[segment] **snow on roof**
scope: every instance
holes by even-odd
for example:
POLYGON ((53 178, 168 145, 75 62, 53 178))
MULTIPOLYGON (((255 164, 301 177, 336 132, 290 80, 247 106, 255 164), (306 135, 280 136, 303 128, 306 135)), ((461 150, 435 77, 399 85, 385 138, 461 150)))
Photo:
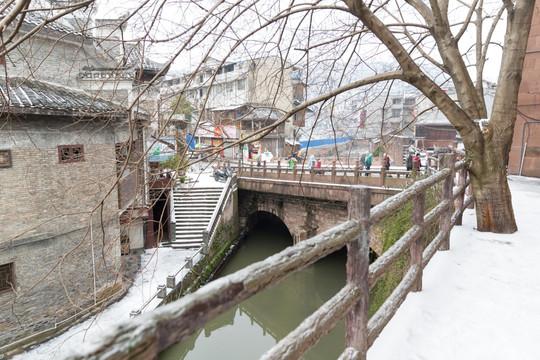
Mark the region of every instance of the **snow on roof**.
POLYGON ((36 113, 47 111, 64 112, 66 115, 81 114, 93 115, 100 114, 120 113, 126 111, 109 101, 98 98, 82 91, 40 81, 20 78, 0 78, 0 105, 3 112, 36 113))
POLYGON ((265 108, 254 108, 253 110, 248 112, 243 118, 243 119, 248 120, 260 120, 264 119, 273 120, 275 121, 280 119, 284 114, 284 113, 278 110, 276 110, 265 108))

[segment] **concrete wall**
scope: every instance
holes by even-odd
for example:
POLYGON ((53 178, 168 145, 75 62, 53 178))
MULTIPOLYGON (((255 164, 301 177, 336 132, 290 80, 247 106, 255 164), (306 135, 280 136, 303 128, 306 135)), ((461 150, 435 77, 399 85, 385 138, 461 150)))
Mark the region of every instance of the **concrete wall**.
POLYGON ((94 302, 94 277, 96 282, 96 293, 98 297, 103 296, 114 283, 120 265, 118 199, 115 183, 116 177, 115 134, 112 126, 104 123, 75 122, 71 119, 50 116, 26 118, 22 117, 0 120, 0 149, 10 149, 12 158, 12 167, 0 169, 0 222, 2 231, 0 237, 0 264, 14 263, 14 290, 0 292, 0 345, 37 331, 44 330, 66 317, 94 302), (84 161, 71 163, 59 163, 57 145, 84 145, 84 161))

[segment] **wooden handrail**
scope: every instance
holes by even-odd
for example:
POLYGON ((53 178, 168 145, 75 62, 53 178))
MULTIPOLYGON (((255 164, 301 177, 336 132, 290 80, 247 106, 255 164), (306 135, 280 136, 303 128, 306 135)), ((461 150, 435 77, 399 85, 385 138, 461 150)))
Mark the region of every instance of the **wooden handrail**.
POLYGON ((419 181, 399 194, 370 209, 370 188, 356 186, 351 188, 349 207, 349 220, 312 238, 298 243, 262 261, 253 264, 232 274, 216 280, 177 301, 122 324, 113 332, 107 334, 100 345, 84 355, 88 358, 120 358, 128 355, 132 358, 156 358, 158 353, 179 342, 195 332, 205 324, 244 300, 274 285, 318 260, 347 245, 347 284, 333 297, 264 355, 262 359, 296 359, 302 356, 342 318, 346 317, 346 346, 339 359, 365 359, 367 351, 395 313, 410 291, 421 291, 422 271, 438 249, 445 249, 454 221, 472 199, 463 200, 461 206, 450 218, 451 204, 455 198, 464 196, 464 187, 460 186, 458 192, 452 192, 451 185, 454 178, 454 166, 451 155, 445 155, 443 162, 447 168, 424 180, 419 181), (413 200, 413 226, 369 267, 369 228, 394 213, 406 203, 413 200), (380 277, 388 271, 407 250, 411 250, 411 265, 403 279, 390 296, 369 321, 367 315, 369 291, 380 277), (427 189, 443 181, 443 201, 424 216, 424 197, 427 189), (423 228, 438 219, 442 222, 437 235, 423 251, 418 247, 423 235, 423 228))

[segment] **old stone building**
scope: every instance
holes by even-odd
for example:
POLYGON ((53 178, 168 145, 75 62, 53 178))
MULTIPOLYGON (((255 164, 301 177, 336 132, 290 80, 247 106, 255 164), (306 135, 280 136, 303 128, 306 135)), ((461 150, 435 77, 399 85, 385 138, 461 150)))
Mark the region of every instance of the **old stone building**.
POLYGON ((0 91, 4 94, 0 122, 0 151, 2 161, 0 167, 0 222, 1 226, 0 249, 0 345, 34 333, 52 328, 60 321, 112 294, 117 285, 120 255, 119 197, 115 190, 117 161, 115 145, 118 141, 118 124, 126 118, 126 112, 111 104, 75 90, 36 81, 16 78, 7 80, 3 78, 0 84, 0 91))
MULTIPOLYGON (((138 55, 134 46, 119 58, 106 53, 112 50, 101 41, 66 21, 44 24, 39 12, 29 12, 21 23, 15 41, 39 28, 31 37, 10 51, 0 64, 3 75, 0 80, 0 208, 0 347, 17 340, 54 329, 67 319, 108 297, 122 286, 119 272, 123 259, 120 255, 131 249, 152 246, 152 214, 147 190, 148 180, 144 155, 147 126, 152 114, 142 108, 152 108, 149 99, 136 96, 144 82, 164 69, 138 55)), ((110 36, 118 44, 123 39, 110 36)))

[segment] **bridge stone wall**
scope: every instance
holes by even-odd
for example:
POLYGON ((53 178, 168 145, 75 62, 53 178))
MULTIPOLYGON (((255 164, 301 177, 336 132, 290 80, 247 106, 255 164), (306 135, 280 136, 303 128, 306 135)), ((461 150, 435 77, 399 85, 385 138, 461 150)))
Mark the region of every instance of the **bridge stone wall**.
POLYGON ((347 203, 339 201, 318 200, 297 196, 287 196, 269 193, 263 193, 240 189, 238 204, 239 210, 240 221, 245 224, 250 215, 258 211, 263 211, 271 213, 280 218, 288 228, 293 237, 294 243, 307 239, 333 227, 342 222, 346 221, 348 217, 347 203))

